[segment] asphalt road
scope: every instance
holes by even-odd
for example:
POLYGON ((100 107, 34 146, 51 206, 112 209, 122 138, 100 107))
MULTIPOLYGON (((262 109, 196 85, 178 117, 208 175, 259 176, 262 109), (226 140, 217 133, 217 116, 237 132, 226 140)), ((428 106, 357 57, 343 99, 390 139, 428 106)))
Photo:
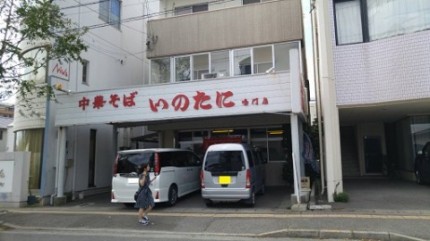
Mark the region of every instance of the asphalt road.
MULTIPOLYGON (((144 227, 141 231, 119 230, 82 230, 78 231, 62 230, 46 230, 42 231, 38 230, 12 230, 0 232, 0 240, 5 241, 59 241, 73 241, 77 240, 82 241, 151 241, 188 241, 192 240, 199 241, 261 241, 277 241, 281 240, 286 241, 321 241, 321 239, 316 239, 288 238, 284 237, 274 238, 269 238, 239 237, 231 235, 216 235, 198 234, 176 233, 150 232, 144 230, 144 227)), ((324 239, 324 241, 340 241, 340 239, 324 239)), ((355 240, 348 239, 348 241, 353 241, 355 240)))
POLYGON ((238 204, 221 204, 207 208, 202 201, 200 195, 196 193, 180 200, 174 208, 159 204, 149 215, 154 224, 146 227, 137 223, 137 210, 118 204, 111 204, 108 194, 85 198, 59 207, 34 207, 0 210, 0 240, 4 241, 17 240, 21 241, 30 240, 108 240, 258 240, 314 240, 311 238, 338 238, 333 240, 349 240, 353 239, 376 240, 430 240, 430 186, 422 186, 412 183, 378 179, 369 181, 363 180, 351 183, 346 182, 351 199, 349 203, 333 203, 332 209, 300 212, 289 210, 289 196, 285 195, 281 197, 275 194, 286 193, 278 189, 269 189, 267 195, 257 197, 257 206, 252 208, 238 204), (2 227, 9 230, 1 231, 2 227))

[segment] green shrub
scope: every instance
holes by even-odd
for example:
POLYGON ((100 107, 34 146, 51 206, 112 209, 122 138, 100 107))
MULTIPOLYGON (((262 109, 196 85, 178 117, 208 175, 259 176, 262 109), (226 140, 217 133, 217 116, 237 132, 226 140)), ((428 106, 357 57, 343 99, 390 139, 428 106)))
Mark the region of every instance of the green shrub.
POLYGON ((348 194, 344 192, 339 192, 341 193, 336 193, 332 196, 334 196, 334 201, 337 202, 348 202, 349 200, 349 196, 348 194))

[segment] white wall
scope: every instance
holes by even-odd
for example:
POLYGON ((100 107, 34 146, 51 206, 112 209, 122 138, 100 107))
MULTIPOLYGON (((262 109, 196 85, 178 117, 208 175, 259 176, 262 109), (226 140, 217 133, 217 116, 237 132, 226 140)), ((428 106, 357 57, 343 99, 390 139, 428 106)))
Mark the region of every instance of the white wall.
POLYGON ((113 165, 115 159, 116 149, 114 143, 114 135, 113 126, 109 125, 87 125, 89 126, 70 127, 68 128, 67 137, 68 145, 67 143, 66 163, 65 192, 79 192, 89 189, 88 184, 88 178, 90 147, 90 130, 92 129, 96 130, 96 143, 95 184, 95 188, 102 188, 109 187, 111 184, 113 165))
MULTIPOLYGON (((146 49, 146 31, 144 27, 144 17, 143 19, 145 5, 142 1, 134 0, 122 1, 122 6, 121 17, 123 20, 120 29, 107 25, 98 18, 99 3, 89 0, 80 0, 81 4, 94 3, 81 7, 76 7, 65 9, 64 12, 70 19, 81 27, 85 26, 89 27, 89 31, 83 38, 85 43, 88 47, 88 51, 82 54, 83 58, 89 61, 89 85, 85 85, 81 84, 82 72, 82 66, 78 63, 73 63, 70 69, 71 91, 83 91, 113 87, 143 84, 145 76, 142 70, 145 63, 146 49), (136 20, 130 21, 131 18, 136 20)), ((56 1, 64 7, 78 5, 73 1, 56 1)))
POLYGON ((430 66, 430 41, 430 30, 423 31, 382 39, 361 44, 352 44, 340 46, 335 46, 334 24, 332 24, 334 52, 337 105, 342 106, 400 101, 419 99, 430 98, 430 86, 429 84, 430 74, 429 70, 430 66))
POLYGON ((17 207, 26 206, 27 197, 30 193, 28 187, 30 164, 30 152, 8 152, 6 153, 0 153, 0 173, 1 171, 0 180, 0 207, 17 207))
MULTIPOLYGON (((143 71, 147 69, 145 47, 146 34, 144 18, 138 18, 144 15, 145 3, 138 0, 122 1, 121 17, 123 21, 120 29, 105 25, 98 17, 99 3, 89 0, 80 0, 78 1, 56 1, 70 19, 80 27, 86 26, 90 29, 83 38, 89 50, 82 54, 83 58, 89 61, 89 69, 88 84, 82 84, 82 65, 78 63, 71 63, 69 68, 70 72, 68 81, 66 85, 73 96, 76 92, 116 88, 120 86, 135 86, 143 84, 147 75, 143 71), (126 20, 134 17, 138 20, 131 21, 126 20), (79 4, 84 5, 79 8, 79 4)), ((112 169, 116 151, 114 131, 111 124, 100 124, 68 127, 65 170, 65 193, 72 192, 90 191, 102 188, 109 188, 111 184, 112 169), (95 188, 88 188, 89 152, 90 129, 97 129, 95 188)), ((57 139, 58 127, 55 127, 54 117, 57 113, 57 108, 60 103, 52 103, 48 120, 47 143, 48 150, 46 154, 47 162, 43 164, 42 177, 42 192, 45 197, 55 194, 58 172, 57 168, 58 164, 57 139)))

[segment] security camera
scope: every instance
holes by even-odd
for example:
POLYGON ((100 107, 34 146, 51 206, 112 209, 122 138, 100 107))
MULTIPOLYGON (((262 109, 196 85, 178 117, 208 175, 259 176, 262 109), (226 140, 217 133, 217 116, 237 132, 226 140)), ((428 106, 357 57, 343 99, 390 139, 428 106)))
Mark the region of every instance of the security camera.
POLYGON ((276 68, 272 67, 267 70, 266 71, 267 74, 274 73, 275 73, 275 69, 276 68))

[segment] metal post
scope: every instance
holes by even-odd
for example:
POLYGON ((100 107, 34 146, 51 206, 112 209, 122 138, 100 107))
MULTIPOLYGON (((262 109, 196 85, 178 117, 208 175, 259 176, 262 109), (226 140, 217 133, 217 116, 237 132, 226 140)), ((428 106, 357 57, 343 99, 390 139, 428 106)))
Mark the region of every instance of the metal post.
POLYGON ((59 138, 58 142, 60 143, 60 146, 58 158, 59 158, 58 163, 58 182, 57 197, 61 199, 64 195, 65 173, 65 169, 66 149, 65 151, 66 145, 66 132, 67 128, 65 127, 60 127, 58 131, 59 131, 59 138))

